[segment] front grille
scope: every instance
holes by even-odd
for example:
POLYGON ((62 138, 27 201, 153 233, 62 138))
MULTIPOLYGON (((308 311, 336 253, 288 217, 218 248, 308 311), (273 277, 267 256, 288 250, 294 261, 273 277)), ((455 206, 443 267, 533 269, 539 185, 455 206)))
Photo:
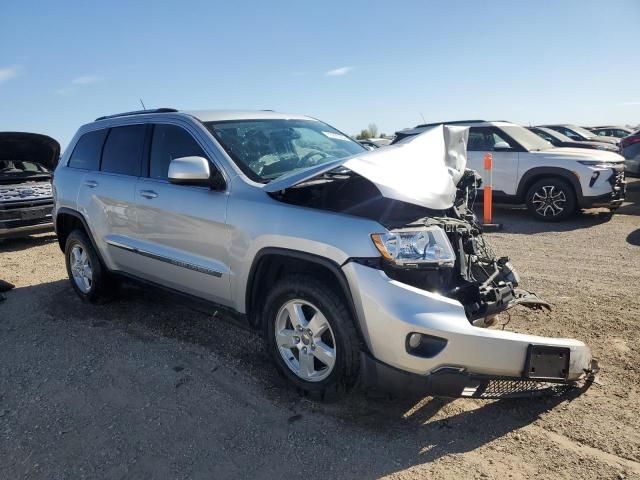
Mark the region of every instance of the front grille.
POLYGON ((625 193, 625 180, 624 169, 620 170, 616 169, 609 178, 609 182, 612 187, 612 199, 617 200, 624 199, 625 193))
POLYGON ((463 396, 475 398, 488 399, 527 398, 546 396, 555 396, 564 394, 576 386, 572 383, 552 383, 540 381, 524 379, 496 379, 494 380, 482 380, 477 387, 467 388, 463 391, 463 396))
POLYGON ((0 203, 11 202, 35 200, 52 197, 52 186, 51 182, 33 182, 29 183, 24 183, 8 185, 0 185, 0 203))

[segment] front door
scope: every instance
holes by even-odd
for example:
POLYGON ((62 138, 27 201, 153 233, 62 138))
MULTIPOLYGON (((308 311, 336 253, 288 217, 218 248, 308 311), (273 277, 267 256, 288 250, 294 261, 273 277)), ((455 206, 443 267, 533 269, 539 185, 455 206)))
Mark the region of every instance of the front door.
MULTIPOLYGON (((207 156, 198 141, 183 127, 170 124, 156 124, 153 128, 150 146, 148 170, 138 179, 135 190, 135 196, 138 224, 136 247, 141 257, 138 274, 144 278, 168 287, 222 304, 230 305, 230 275, 227 250, 229 242, 229 231, 225 222, 227 202, 227 190, 215 191, 208 187, 170 184, 167 178, 169 164, 173 159, 186 156, 207 156)), ((211 174, 217 172, 215 165, 210 161, 211 174)))
MULTIPOLYGON (((494 146, 498 143, 509 143, 500 132, 498 129, 491 127, 470 127, 467 150, 468 168, 474 169, 481 175, 484 185, 489 185, 490 181, 492 182, 492 187, 495 192, 502 193, 509 195, 515 195, 517 190, 518 166, 518 153, 515 148, 511 151, 495 151, 494 146), (493 158, 492 173, 492 179, 489 178, 484 168, 484 157, 486 153, 491 153, 493 158)), ((518 147, 515 145, 511 145, 511 147, 518 147)))

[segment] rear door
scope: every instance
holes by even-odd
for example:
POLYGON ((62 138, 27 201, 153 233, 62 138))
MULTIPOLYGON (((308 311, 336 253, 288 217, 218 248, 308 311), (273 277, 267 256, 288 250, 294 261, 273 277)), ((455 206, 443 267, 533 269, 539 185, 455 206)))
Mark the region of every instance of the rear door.
MULTIPOLYGON (((229 232, 226 223, 227 192, 224 188, 218 191, 204 186, 170 184, 167 178, 169 164, 173 159, 186 156, 199 156, 209 159, 200 141, 196 139, 197 132, 189 132, 188 127, 165 123, 154 124, 149 145, 148 165, 137 183, 135 191, 138 225, 136 244, 141 256, 136 265, 140 276, 151 281, 203 298, 222 304, 230 304, 230 275, 228 254, 229 232)), ((212 175, 220 174, 215 164, 209 160, 212 175)))
POLYGON ((496 127, 470 127, 467 151, 468 167, 475 170, 482 176, 484 184, 489 185, 491 179, 487 177, 484 167, 484 157, 486 153, 491 153, 493 158, 492 177, 492 186, 494 191, 501 192, 508 195, 515 195, 517 189, 518 159, 517 145, 511 145, 512 141, 507 139, 496 127), (508 143, 513 149, 506 151, 495 151, 494 146, 500 142, 508 143))
POLYGON ((134 195, 136 179, 140 175, 147 125, 137 124, 111 128, 103 133, 106 138, 101 150, 101 157, 98 170, 89 171, 85 174, 78 197, 78 206, 87 221, 94 239, 110 269, 128 271, 137 264, 138 258, 132 251, 130 247, 136 231, 137 224, 135 210, 134 195))

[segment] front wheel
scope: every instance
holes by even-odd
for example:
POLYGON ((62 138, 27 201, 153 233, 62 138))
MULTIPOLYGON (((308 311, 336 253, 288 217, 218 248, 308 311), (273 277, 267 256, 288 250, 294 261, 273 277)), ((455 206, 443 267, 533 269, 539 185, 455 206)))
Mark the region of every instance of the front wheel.
POLYGON ((533 217, 539 220, 550 222, 563 220, 569 217, 575 213, 577 204, 576 195, 573 189, 569 183, 561 179, 555 178, 546 178, 536 182, 529 188, 526 198, 526 204, 529 211, 533 217))
POLYGON ((303 392, 316 395, 323 399, 329 399, 339 396, 350 389, 356 382, 359 371, 360 342, 352 317, 342 297, 335 292, 325 283, 307 275, 293 275, 278 282, 268 296, 265 303, 265 317, 267 322, 269 349, 279 371, 303 392))

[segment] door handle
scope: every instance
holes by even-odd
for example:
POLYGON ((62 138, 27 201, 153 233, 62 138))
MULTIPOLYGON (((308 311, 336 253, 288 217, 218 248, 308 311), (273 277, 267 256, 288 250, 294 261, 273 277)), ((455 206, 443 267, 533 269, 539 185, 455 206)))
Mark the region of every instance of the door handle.
POLYGON ((94 188, 98 186, 98 182, 97 182, 93 180, 88 180, 84 182, 84 185, 90 188, 94 188))
POLYGON ((141 190, 140 192, 139 190, 140 195, 148 199, 152 199, 158 197, 158 194, 155 192, 151 190, 141 190))

